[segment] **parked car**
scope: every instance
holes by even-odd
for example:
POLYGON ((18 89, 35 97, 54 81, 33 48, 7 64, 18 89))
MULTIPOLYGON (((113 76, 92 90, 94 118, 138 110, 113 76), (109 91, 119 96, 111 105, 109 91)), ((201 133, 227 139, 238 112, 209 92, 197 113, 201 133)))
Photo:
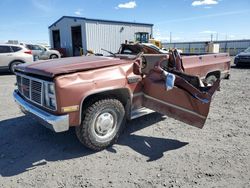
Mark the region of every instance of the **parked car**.
POLYGON ((70 127, 75 127, 77 138, 86 146, 94 150, 101 150, 111 145, 116 141, 125 125, 126 120, 131 120, 155 111, 164 114, 193 126, 200 128, 203 127, 207 118, 212 97, 214 93, 219 87, 220 79, 211 85, 202 82, 199 77, 191 74, 204 71, 207 72, 210 66, 214 68, 222 66, 227 66, 231 60, 228 54, 214 54, 199 56, 189 56, 183 57, 184 69, 185 67, 190 74, 182 72, 176 64, 181 63, 176 56, 178 52, 167 54, 141 54, 135 55, 113 54, 113 57, 95 56, 84 56, 53 60, 53 63, 49 60, 42 63, 36 63, 29 65, 20 65, 16 67, 17 83, 17 89, 13 94, 16 102, 20 105, 23 112, 31 115, 48 128, 56 132, 68 131, 70 127))
POLYGON ((247 49, 237 55, 236 56, 234 60, 234 64, 237 66, 244 65, 250 65, 250 47, 247 48, 247 49))
POLYGON ((14 67, 17 65, 22 63, 33 62, 33 58, 31 50, 28 49, 23 46, 19 45, 9 44, 0 44, 0 69, 8 70, 12 72, 14 72, 14 67))
POLYGON ((60 52, 56 50, 52 50, 46 47, 41 45, 25 44, 24 45, 24 46, 31 50, 35 60, 43 60, 52 59, 61 58, 61 56, 60 52))

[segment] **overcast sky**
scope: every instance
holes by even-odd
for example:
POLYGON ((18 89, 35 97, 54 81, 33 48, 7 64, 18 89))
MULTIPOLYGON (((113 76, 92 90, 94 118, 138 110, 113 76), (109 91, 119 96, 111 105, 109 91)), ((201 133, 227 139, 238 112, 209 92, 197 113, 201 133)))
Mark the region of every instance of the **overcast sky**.
POLYGON ((154 24, 154 37, 168 42, 171 31, 173 41, 193 41, 210 40, 212 34, 215 39, 223 40, 228 39, 250 39, 250 0, 159 0, 137 0, 133 1, 125 0, 72 0, 68 1, 58 0, 0 0, 0 43, 11 39, 26 42, 49 42, 48 27, 50 25, 62 16, 73 16, 112 20, 150 23, 154 24))

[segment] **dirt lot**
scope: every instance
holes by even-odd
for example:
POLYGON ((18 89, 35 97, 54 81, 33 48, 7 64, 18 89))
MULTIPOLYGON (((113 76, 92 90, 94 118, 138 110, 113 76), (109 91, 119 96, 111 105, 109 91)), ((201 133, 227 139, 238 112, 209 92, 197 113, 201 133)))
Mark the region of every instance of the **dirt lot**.
POLYGON ((22 115, 13 101, 12 96, 15 79, 13 75, 0 75, 0 187, 119 187, 236 187, 250 187, 250 69, 239 69, 233 68, 231 72, 231 80, 222 80, 221 91, 217 93, 211 106, 210 113, 205 126, 202 130, 186 125, 177 121, 155 113, 129 122, 125 133, 120 137, 119 142, 111 148, 97 153, 84 148, 78 141, 73 130, 65 133, 56 134, 43 127, 33 120, 22 115))

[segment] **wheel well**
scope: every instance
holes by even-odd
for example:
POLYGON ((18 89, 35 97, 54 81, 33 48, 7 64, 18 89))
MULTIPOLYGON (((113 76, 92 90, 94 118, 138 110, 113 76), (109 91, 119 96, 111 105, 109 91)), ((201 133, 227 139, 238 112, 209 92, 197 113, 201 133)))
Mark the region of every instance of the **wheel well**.
POLYGON ((209 73, 206 75, 206 79, 207 78, 212 75, 216 76, 216 78, 220 78, 221 74, 221 72, 219 71, 214 71, 209 73))
POLYGON ((110 90, 98 93, 93 94, 86 97, 82 103, 81 108, 81 119, 79 120, 83 121, 82 120, 83 115, 82 117, 83 110, 87 108, 90 105, 101 99, 108 98, 114 98, 120 101, 123 105, 127 113, 130 108, 129 108, 131 103, 131 99, 129 90, 125 88, 121 88, 121 89, 110 90))
POLYGON ((51 53, 50 58, 54 55, 58 57, 60 57, 56 54, 52 54, 51 53))
POLYGON ((19 59, 15 60, 14 60, 10 62, 8 66, 9 68, 9 70, 12 64, 13 63, 15 62, 26 63, 22 60, 17 60, 19 59))

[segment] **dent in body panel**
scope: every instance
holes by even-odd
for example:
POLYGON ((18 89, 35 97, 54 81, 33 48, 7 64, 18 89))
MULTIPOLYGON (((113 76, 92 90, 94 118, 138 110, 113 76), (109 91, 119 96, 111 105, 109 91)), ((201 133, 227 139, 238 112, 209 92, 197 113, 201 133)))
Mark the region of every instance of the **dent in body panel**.
POLYGON ((88 96, 106 91, 110 91, 112 90, 125 88, 129 90, 130 98, 132 98, 132 94, 134 91, 138 91, 142 88, 137 86, 142 84, 140 82, 136 83, 128 84, 127 80, 127 76, 137 76, 133 74, 133 62, 124 65, 108 67, 104 68, 75 73, 67 75, 60 76, 55 79, 55 83, 56 87, 58 104, 58 113, 62 113, 61 108, 68 106, 79 105, 80 110, 78 111, 69 113, 70 125, 75 126, 79 125, 81 121, 81 108, 84 101, 88 96))

